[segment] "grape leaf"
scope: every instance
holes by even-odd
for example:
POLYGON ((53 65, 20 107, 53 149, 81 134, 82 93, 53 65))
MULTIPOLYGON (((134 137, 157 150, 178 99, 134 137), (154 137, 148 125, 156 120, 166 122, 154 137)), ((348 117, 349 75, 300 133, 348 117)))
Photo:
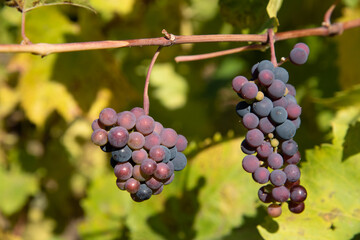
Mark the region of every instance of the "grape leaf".
POLYGON ((341 91, 336 93, 334 97, 328 98, 319 99, 315 99, 315 102, 321 104, 325 105, 325 106, 337 109, 352 106, 359 106, 360 104, 360 84, 358 84, 350 87, 349 89, 341 91))
POLYGON ((99 0, 89 0, 92 7, 106 20, 110 20, 114 15, 114 14, 118 14, 122 16, 129 14, 133 9, 135 4, 135 0, 131 0, 121 1, 121 3, 117 0, 105 0, 107 1, 99 0))
POLYGON ((268 4, 266 8, 268 14, 270 18, 275 18, 277 17, 277 13, 281 7, 282 3, 282 0, 269 0, 268 4))
POLYGON ((88 0, 9 0, 11 1, 6 1, 6 5, 17 8, 19 10, 25 12, 44 6, 57 5, 70 5, 77 6, 89 9, 90 10, 95 11, 90 5, 88 0))

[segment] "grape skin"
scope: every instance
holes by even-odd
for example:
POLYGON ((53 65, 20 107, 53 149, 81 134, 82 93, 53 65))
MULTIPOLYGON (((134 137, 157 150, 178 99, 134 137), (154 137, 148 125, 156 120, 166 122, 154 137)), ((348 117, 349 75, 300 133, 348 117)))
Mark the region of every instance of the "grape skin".
POLYGON ((295 165, 294 164, 290 164, 288 165, 284 168, 284 172, 285 172, 287 176, 287 180, 291 182, 295 182, 300 179, 300 175, 301 175, 299 168, 295 165))
POLYGON ((137 120, 135 126, 138 132, 142 133, 142 134, 146 135, 151 134, 155 127, 155 122, 153 118, 147 115, 141 115, 137 120))
POLYGON ((247 102, 243 101, 241 101, 237 104, 236 108, 236 112, 238 115, 238 116, 242 118, 245 114, 250 112, 250 106, 247 102))
POLYGON ((155 172, 154 171, 154 176, 158 179, 162 180, 166 179, 172 175, 171 171, 169 167, 166 163, 160 162, 162 163, 157 164, 157 168, 155 172))
POLYGON ((106 144, 108 141, 108 134, 106 130, 102 129, 97 129, 92 133, 91 138, 92 142, 96 145, 98 146, 102 146, 106 144))
POLYGON ((301 108, 298 104, 294 103, 290 103, 286 108, 286 110, 288 114, 289 119, 293 119, 291 120, 298 118, 301 114, 302 109, 301 108))
POLYGON ((272 191, 272 196, 275 201, 280 202, 284 202, 288 200, 290 196, 290 193, 288 189, 284 186, 277 186, 279 187, 274 187, 272 191))
POLYGON ((150 158, 157 162, 158 162, 162 161, 165 157, 166 152, 165 151, 160 145, 156 145, 154 146, 150 149, 149 154, 150 158))
POLYGON ((260 167, 260 163, 259 159, 256 156, 252 155, 248 155, 244 157, 242 161, 242 166, 245 171, 251 173, 255 172, 256 169, 260 167))
POLYGON ((253 129, 248 131, 245 138, 247 142, 251 147, 255 147, 255 148, 259 146, 263 143, 264 139, 264 134, 258 129, 253 129))
POLYGON ((279 124, 284 123, 288 116, 288 114, 285 108, 278 106, 272 109, 269 116, 270 116, 270 118, 275 124, 279 124))
POLYGON ((293 48, 300 48, 304 50, 305 50, 305 51, 307 54, 308 56, 310 52, 309 46, 308 48, 307 44, 301 42, 296 44, 295 44, 293 48))
POLYGON ((273 203, 268 206, 267 211, 268 215, 274 218, 279 217, 282 213, 282 209, 281 205, 273 203))
POLYGON ((287 70, 281 67, 276 67, 274 70, 274 75, 275 79, 279 79, 280 80, 286 84, 288 82, 289 78, 289 74, 287 70))
POLYGON ((140 182, 137 180, 133 178, 129 178, 126 182, 124 188, 125 186, 125 188, 129 193, 133 194, 137 192, 139 190, 140 186, 140 182))
POLYGON ((180 171, 184 169, 187 164, 187 159, 185 155, 181 152, 177 152, 176 157, 170 161, 174 164, 174 170, 176 171, 180 171))
POLYGON ((268 117, 264 117, 259 120, 259 124, 258 127, 264 134, 268 134, 273 132, 275 129, 275 127, 271 122, 268 117))
POLYGON ((241 149, 243 153, 250 155, 250 154, 254 154, 256 152, 256 148, 250 146, 245 139, 244 139, 241 144, 241 149))
POLYGON ((157 167, 157 163, 153 160, 148 158, 146 159, 141 163, 140 168, 143 174, 144 173, 146 175, 152 175, 155 171, 157 167))
POLYGON ((135 132, 131 132, 129 135, 128 143, 127 143, 130 148, 135 149, 135 150, 140 149, 144 146, 145 142, 145 138, 142 133, 137 132, 133 131, 135 132))
POLYGON ((181 152, 185 150, 187 148, 188 142, 187 140, 183 135, 179 134, 177 140, 176 144, 174 145, 176 146, 178 151, 181 152))
POLYGON ((272 202, 271 190, 269 191, 268 192, 268 188, 272 188, 271 185, 266 185, 268 186, 262 186, 258 191, 258 196, 259 200, 263 202, 264 203, 268 203, 272 202))
POLYGON ((253 82, 246 82, 242 87, 240 91, 242 98, 247 99, 254 99, 256 96, 258 92, 258 88, 256 84, 253 82))
POLYGON ((132 152, 130 148, 127 146, 126 146, 122 148, 114 151, 112 151, 112 157, 115 161, 120 162, 124 162, 128 161, 131 157, 132 156, 132 152))
POLYGON ((298 150, 295 154, 289 157, 290 156, 284 156, 284 159, 286 163, 291 164, 298 164, 301 159, 301 155, 299 151, 298 150))
POLYGON ((134 194, 131 194, 132 199, 135 201, 140 202, 149 199, 152 195, 153 191, 145 184, 141 184, 138 191, 134 194))
POLYGON ((125 180, 129 179, 132 175, 133 167, 129 162, 124 162, 126 163, 119 163, 115 166, 114 171, 115 176, 120 180, 124 181, 125 180))
POLYGON ((129 133, 128 132, 125 128, 121 127, 112 127, 108 133, 108 140, 109 142, 113 147, 120 148, 124 147, 128 141, 129 137, 129 133))
POLYGON ((252 175, 254 180, 259 183, 262 184, 264 184, 268 182, 269 181, 269 177, 270 173, 267 168, 263 167, 260 167, 256 169, 252 175))
MULTIPOLYGON (((269 98, 265 97, 264 98, 264 99, 258 102, 254 102, 253 105, 253 111, 257 116, 261 118, 261 117, 265 117, 269 115, 272 108, 273 108, 273 104, 271 100, 269 98)), ((249 110, 250 112, 250 107, 249 110)))
POLYGON ((283 165, 283 157, 278 153, 274 152, 272 153, 271 153, 267 159, 267 162, 270 168, 274 169, 278 169, 282 167, 283 165))
POLYGON ((302 186, 300 185, 299 185, 292 187, 290 190, 290 197, 291 201, 296 202, 304 202, 307 197, 307 193, 306 189, 302 186))
POLYGON ((266 69, 273 71, 274 71, 275 68, 271 61, 267 60, 262 60, 257 67, 258 72, 260 73, 262 71, 266 69))
POLYGON ((125 128, 125 129, 130 130, 133 128, 134 128, 136 121, 136 115, 129 111, 124 111, 119 113, 118 112, 117 119, 117 125, 118 125, 125 128))
POLYGON ((246 114, 245 114, 242 120, 243 125, 248 129, 250 130, 256 128, 258 126, 259 122, 259 118, 253 113, 248 113, 246 114))
POLYGON ((281 170, 275 170, 271 172, 269 178, 271 183, 275 186, 279 186, 284 185, 285 181, 286 183, 287 178, 285 173, 281 170))
POLYGON ((148 156, 148 153, 143 149, 138 149, 140 150, 136 150, 132 152, 132 156, 131 157, 133 161, 137 164, 141 164, 143 160, 144 161, 148 156))
POLYGON ((117 120, 117 114, 115 110, 111 108, 105 108, 100 112, 99 116, 99 120, 103 125, 107 126, 111 126, 116 124, 117 120))
POLYGON ((174 129, 169 128, 165 128, 161 133, 160 137, 161 139, 161 144, 169 148, 170 148, 176 145, 177 139, 178 139, 178 135, 174 129))
POLYGON ((296 142, 293 140, 292 139, 282 142, 281 147, 281 149, 282 153, 289 157, 294 155, 297 151, 298 153, 298 146, 296 142))
POLYGON ((243 85, 248 82, 248 79, 246 77, 242 76, 236 76, 232 81, 232 87, 235 92, 240 93, 240 91, 243 85))
POLYGON ((268 156, 273 152, 273 148, 269 142, 265 141, 262 144, 256 148, 256 151, 259 157, 264 158, 270 157, 268 156))
POLYGON ((275 131, 277 135, 278 136, 282 139, 284 140, 288 140, 294 137, 296 133, 296 128, 294 124, 289 120, 286 120, 285 122, 279 125, 275 128, 275 131))
POLYGON ((160 134, 159 136, 156 132, 152 132, 152 133, 146 136, 145 137, 145 142, 144 147, 146 150, 150 150, 153 146, 158 145, 162 144, 161 143, 161 141, 160 134))
POLYGON ((258 77, 260 84, 266 87, 270 86, 274 79, 274 73, 270 70, 266 69, 262 71, 261 71, 258 76, 258 77))
POLYGON ((296 65, 300 65, 304 64, 307 60, 308 59, 308 55, 304 49, 298 47, 291 50, 289 58, 292 63, 296 65))
POLYGON ((136 119, 137 119, 143 115, 145 115, 145 110, 142 108, 138 107, 135 107, 129 111, 131 112, 135 115, 136 119))
POLYGON ((270 97, 275 100, 280 98, 285 95, 286 87, 285 85, 281 80, 275 79, 272 83, 267 89, 267 92, 270 97))
POLYGON ((299 213, 303 212, 305 208, 305 206, 304 202, 297 203, 295 202, 290 201, 288 204, 288 207, 291 212, 294 213, 298 214, 299 213))

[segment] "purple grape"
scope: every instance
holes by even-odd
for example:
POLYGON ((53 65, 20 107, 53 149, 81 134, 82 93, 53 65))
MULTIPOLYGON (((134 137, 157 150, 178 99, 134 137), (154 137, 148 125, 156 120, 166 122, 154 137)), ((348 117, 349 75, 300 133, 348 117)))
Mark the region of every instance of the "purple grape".
POLYGON ((295 44, 293 48, 300 48, 304 50, 305 50, 305 51, 307 54, 308 56, 310 52, 309 46, 308 48, 307 44, 303 43, 300 42, 300 43, 295 44))
POLYGON ((168 166, 170 170, 170 172, 169 176, 173 174, 175 170, 175 167, 172 161, 168 161, 170 162, 166 163, 168 166))
POLYGON ((257 69, 259 73, 264 70, 267 69, 273 71, 275 67, 274 66, 271 61, 267 60, 262 60, 264 61, 261 61, 257 67, 257 69))
POLYGON ((95 119, 92 123, 92 130, 94 131, 101 128, 101 129, 105 129, 107 127, 103 125, 99 120, 100 119, 95 119))
POLYGON ((178 137, 178 135, 174 129, 168 128, 164 128, 160 136, 161 140, 161 144, 169 148, 170 148, 176 145, 178 137))
POLYGON ((298 180, 295 182, 290 182, 287 180, 284 185, 286 188, 291 189, 292 187, 300 185, 300 180, 298 180))
POLYGON ((246 77, 242 76, 236 76, 232 81, 232 87, 235 92, 240 93, 240 91, 243 85, 248 82, 248 79, 246 77))
POLYGON ((171 148, 167 148, 170 150, 170 160, 174 159, 176 156, 178 152, 176 146, 175 146, 171 148))
POLYGON ((295 97, 290 94, 287 94, 285 97, 288 102, 288 104, 293 103, 297 103, 297 101, 295 97))
POLYGON ((157 195, 160 194, 163 190, 164 189, 164 185, 163 184, 160 188, 153 190, 153 195, 157 195))
POLYGON ((287 70, 281 67, 276 67, 274 70, 274 78, 280 80, 286 84, 288 82, 289 78, 289 74, 287 70))
POLYGON ((121 127, 112 127, 108 133, 108 140, 109 142, 113 147, 120 148, 124 147, 128 141, 129 137, 129 133, 128 132, 125 128, 121 127))
POLYGON ((293 140, 292 139, 282 142, 281 147, 281 149, 282 153, 289 157, 294 155, 298 150, 298 146, 296 142, 293 140))
POLYGON ((155 171, 157 167, 157 163, 153 160, 148 158, 146 159, 142 162, 140 166, 141 172, 148 176, 152 175, 155 171))
POLYGON ((269 177, 270 173, 267 168, 263 167, 260 167, 256 169, 252 175, 254 180, 255 181, 261 184, 264 184, 268 182, 269 181, 269 177))
POLYGON ((300 65, 304 64, 307 60, 308 59, 308 55, 304 49, 297 47, 298 48, 293 48, 290 53, 289 58, 292 63, 296 65, 300 65))
POLYGON ((288 118, 290 119, 294 119, 298 118, 301 114, 301 108, 298 104, 294 103, 289 103, 287 107, 286 106, 286 110, 288 114, 288 118))
POLYGON ((117 178, 116 180, 116 184, 119 189, 121 190, 125 190, 125 188, 126 180, 121 180, 117 178))
POLYGON ((278 99, 273 101, 273 105, 274 107, 278 106, 282 107, 286 109, 286 108, 288 104, 288 101, 287 100, 284 96, 278 99))
POLYGON ((254 64, 251 69, 251 72, 252 76, 254 79, 258 78, 258 74, 259 72, 257 68, 259 64, 259 62, 255 64, 254 64))
POLYGON ((272 186, 270 185, 266 185, 268 186, 262 186, 258 191, 258 196, 259 200, 263 202, 264 203, 268 203, 272 202, 272 197, 271 192, 272 186))
POLYGON ((288 90, 288 94, 289 94, 294 97, 296 96, 296 90, 294 86, 290 84, 286 84, 286 86, 288 90))
POLYGON ((290 201, 288 204, 288 207, 291 212, 294 213, 298 214, 299 213, 303 212, 305 208, 305 206, 304 202, 297 203, 295 202, 290 201))
POLYGON ((297 118, 293 120, 290 121, 294 124, 294 125, 297 130, 299 128, 301 124, 301 120, 299 116, 298 118, 297 118))
POLYGON ((290 156, 284 156, 284 161, 289 164, 298 164, 301 158, 301 155, 299 151, 298 150, 295 154, 289 157, 290 156))
POLYGON ((260 158, 265 158, 269 157, 269 155, 273 152, 273 148, 269 142, 265 141, 261 144, 261 145, 256 148, 257 153, 260 158))
POLYGON ((165 157, 166 153, 164 148, 163 147, 159 145, 156 145, 152 147, 149 152, 149 157, 153 160, 157 162, 158 162, 162 161, 165 157))
POLYGON ((145 137, 145 141, 144 148, 148 150, 150 150, 153 146, 158 145, 162 144, 161 143, 161 139, 160 135, 159 135, 155 132, 154 132, 146 136, 145 137))
POLYGON ((155 122, 155 127, 153 131, 154 132, 158 134, 160 136, 161 133, 163 129, 164 128, 162 124, 156 121, 155 122))
POLYGON ((273 203, 271 204, 267 207, 267 212, 269 216, 274 218, 279 217, 282 213, 282 209, 281 205, 273 203))
POLYGON ((258 158, 256 156, 252 155, 248 155, 244 157, 242 161, 242 166, 245 171, 250 173, 254 173, 256 169, 260 167, 260 162, 258 158))
POLYGON ((145 182, 148 187, 153 190, 155 190, 159 188, 163 185, 163 183, 157 179, 153 177, 150 178, 145 182))
POLYGON ((242 118, 245 114, 250 112, 251 107, 250 106, 247 102, 243 101, 240 101, 236 106, 236 113, 242 118))
POLYGON ((117 114, 117 124, 122 127, 123 127, 128 130, 134 128, 136 121, 136 115, 129 111, 124 111, 117 114))
POLYGON ((162 162, 157 164, 157 168, 155 172, 154 173, 155 178, 162 180, 166 179, 172 175, 172 173, 169 166, 165 163, 162 162))
POLYGON ((263 143, 264 139, 264 134, 258 129, 253 129, 248 131, 245 138, 247 142, 250 146, 255 147, 255 148, 259 146, 263 143))
POLYGON ((173 181, 175 174, 173 173, 170 177, 163 182, 164 185, 168 185, 169 184, 173 181))
POLYGON ((134 107, 134 108, 130 110, 135 116, 136 118, 137 119, 143 115, 145 115, 145 112, 143 108, 138 107, 134 107))
POLYGON ((148 156, 148 153, 143 149, 138 149, 140 150, 136 150, 132 152, 132 156, 131 156, 133 161, 137 164, 141 164, 143 160, 144 161, 148 156))
POLYGON ((299 185, 292 187, 290 190, 290 197, 291 201, 296 202, 304 202, 307 197, 307 193, 306 189, 302 186, 300 185, 299 185))
POLYGON ((132 157, 132 153, 131 149, 127 146, 124 146, 123 148, 113 151, 112 152, 112 157, 115 161, 123 163, 124 162, 128 161, 132 157))
POLYGON ((286 174, 281 170, 275 170, 271 172, 269 178, 271 183, 275 186, 280 186, 284 185, 287 179, 286 174))
POLYGON ((140 184, 139 190, 134 194, 131 194, 132 199, 137 202, 140 202, 146 200, 150 198, 153 192, 146 184, 140 184))
POLYGON ((116 124, 117 118, 117 114, 115 110, 111 108, 106 108, 102 110, 99 115, 99 120, 103 125, 107 126, 111 126, 116 124))
POLYGON ((92 133, 91 138, 92 142, 96 145, 98 146, 102 146, 106 144, 108 141, 108 134, 106 130, 102 129, 97 129, 92 133))
POLYGON ((240 93, 242 98, 247 99, 254 99, 256 96, 258 92, 258 88, 256 84, 253 82, 247 82, 242 86, 241 91, 240 93))
POLYGON ((127 145, 132 149, 136 149, 134 150, 140 149, 144 146, 145 142, 145 137, 141 133, 134 131, 129 134, 129 139, 127 145))
POLYGON ((188 144, 188 142, 186 138, 182 135, 179 134, 177 140, 176 144, 174 145, 176 146, 178 151, 181 152, 185 150, 188 144))
POLYGON ((174 170, 176 171, 180 171, 184 169, 187 164, 187 159, 185 155, 181 152, 177 152, 176 157, 170 161, 174 164, 174 170))
POLYGON ((132 176, 133 168, 133 167, 129 162, 126 162, 122 163, 118 163, 114 168, 114 173, 116 177, 120 180, 124 181, 128 179, 132 176))
POLYGON ((136 165, 134 166, 133 167, 133 178, 141 182, 143 182, 150 178, 151 177, 145 174, 141 171, 140 165, 136 165))
POLYGON ((275 128, 275 132, 281 139, 288 140, 294 137, 296 133, 296 128, 294 124, 289 120, 286 120, 285 122, 279 125, 275 128))
MULTIPOLYGON (((171 151, 166 147, 162 145, 159 145, 164 149, 165 153, 165 156, 162 162, 167 163, 170 161, 171 157, 171 151)), ((176 152, 175 155, 176 157, 176 152)))
POLYGON ((273 169, 278 169, 282 167, 283 165, 283 157, 278 153, 274 152, 270 154, 267 159, 268 166, 273 169))
POLYGON ((287 176, 287 180, 290 182, 295 182, 300 179, 300 177, 301 173, 299 169, 296 165, 292 164, 290 164, 286 166, 283 171, 285 172, 287 176))
POLYGON ((250 154, 254 154, 256 152, 256 148, 250 146, 245 139, 244 139, 241 144, 241 149, 243 153, 250 155, 250 154))
POLYGON ((141 115, 136 121, 135 128, 136 126, 137 131, 145 135, 151 134, 155 127, 155 122, 153 118, 147 115, 141 115))
POLYGON ((269 98, 265 97, 264 98, 264 99, 258 102, 254 102, 252 106, 253 112, 260 118, 268 116, 270 112, 273 107, 273 103, 272 102, 269 98))
POLYGON ((266 69, 262 71, 261 71, 258 76, 258 77, 260 84, 266 87, 270 86, 274 79, 274 73, 270 70, 266 69))
POLYGON ((272 83, 267 89, 267 92, 271 99, 275 100, 280 98, 285 95, 286 87, 285 85, 281 80, 275 79, 272 83))
POLYGON ((129 193, 133 194, 137 192, 139 190, 140 186, 140 182, 137 180, 133 178, 129 178, 126 182, 124 188, 125 186, 125 188, 129 193))
POLYGON ((277 125, 283 123, 287 119, 288 115, 288 114, 285 108, 278 106, 272 109, 269 116, 272 121, 273 122, 277 125))
POLYGON ((279 187, 274 187, 272 190, 272 196, 275 201, 280 202, 284 202, 288 200, 290 196, 290 193, 288 189, 284 186, 277 186, 279 187))
POLYGON ((260 119, 259 122, 258 128, 265 134, 267 134, 272 133, 275 129, 275 127, 271 122, 268 117, 264 117, 260 119))
POLYGON ((242 122, 245 128, 249 129, 249 130, 253 129, 257 127, 259 123, 259 118, 253 113, 249 113, 245 114, 242 120, 242 122))

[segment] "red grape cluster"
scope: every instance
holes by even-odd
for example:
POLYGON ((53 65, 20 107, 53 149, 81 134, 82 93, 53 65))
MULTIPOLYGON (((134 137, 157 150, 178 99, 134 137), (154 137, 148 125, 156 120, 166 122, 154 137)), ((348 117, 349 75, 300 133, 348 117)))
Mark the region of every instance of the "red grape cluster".
POLYGON ((140 202, 149 199, 152 195, 156 195, 161 193, 165 185, 170 184, 174 178, 174 171, 179 171, 185 168, 187 162, 187 158, 182 152, 187 146, 187 139, 170 128, 164 128, 162 124, 156 121, 150 116, 145 114, 144 109, 136 107, 129 111, 125 111, 118 113, 113 108, 106 108, 101 111, 98 119, 94 120, 92 124, 93 132, 91 138, 93 143, 99 146, 105 152, 111 152, 112 156, 110 162, 114 169, 114 173, 117 178, 116 183, 119 189, 128 191, 134 201, 140 202))
MULTIPOLYGON (((240 116, 243 125, 248 131, 241 145, 242 150, 246 155, 242 161, 242 165, 245 171, 251 173, 254 180, 261 184, 268 184, 261 187, 258 192, 258 196, 261 201, 265 203, 271 203, 267 210, 269 215, 273 217, 279 217, 282 211, 281 204, 288 201, 288 207, 291 212, 295 213, 299 213, 303 211, 305 206, 304 201, 307 196, 306 189, 300 185, 300 170, 297 165, 301 158, 297 143, 293 139, 297 130, 300 126, 300 120, 301 108, 295 99, 296 91, 293 85, 287 83, 289 79, 289 75, 286 69, 275 65, 266 59, 252 66, 252 79, 248 80, 245 76, 238 76, 233 79, 232 86, 234 90, 242 100, 236 105, 236 112, 240 116)), ((308 58, 309 50, 308 46, 303 43, 298 43, 294 47, 290 54, 289 58, 291 62, 297 65, 304 64, 308 58)))

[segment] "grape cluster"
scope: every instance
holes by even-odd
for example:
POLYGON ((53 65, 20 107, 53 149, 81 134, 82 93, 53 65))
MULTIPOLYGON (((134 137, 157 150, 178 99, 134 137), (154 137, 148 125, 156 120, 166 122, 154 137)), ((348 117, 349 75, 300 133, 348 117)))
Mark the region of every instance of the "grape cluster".
POLYGON ((130 193, 131 197, 134 201, 139 202, 149 199, 152 195, 156 195, 161 193, 165 185, 170 184, 174 178, 174 171, 179 171, 185 168, 187 162, 187 158, 182 152, 187 146, 187 139, 170 128, 164 128, 162 124, 156 121, 150 116, 145 114, 144 109, 136 107, 131 110, 118 113, 113 108, 106 108, 101 111, 98 119, 93 121, 92 126, 93 131, 91 139, 94 144, 99 146, 105 152, 111 152, 111 156, 110 163, 114 170, 117 187, 130 193))
MULTIPOLYGON (((301 120, 300 121, 301 108, 298 104, 295 98, 296 92, 294 86, 288 83, 289 77, 288 71, 282 67, 274 66, 272 62, 267 60, 263 60, 252 67, 251 71, 252 79, 248 80, 245 76, 238 76, 233 79, 232 84, 233 89, 242 100, 236 105, 236 113, 240 116, 243 126, 248 130, 241 146, 242 151, 247 154, 242 161, 242 165, 245 171, 252 174, 254 181, 264 185, 259 189, 258 194, 259 199, 265 203, 270 203, 267 210, 269 215, 273 217, 277 217, 281 215, 282 209, 282 203, 287 202, 289 210, 294 213, 299 213, 303 211, 305 206, 304 201, 307 196, 306 189, 300 185, 300 170, 297 165, 301 158, 297 143, 293 139, 297 130, 300 126, 301 120)), ((303 43, 297 43, 290 53, 289 60, 296 65, 304 64, 307 60, 309 53, 309 49, 307 45, 303 43)))

